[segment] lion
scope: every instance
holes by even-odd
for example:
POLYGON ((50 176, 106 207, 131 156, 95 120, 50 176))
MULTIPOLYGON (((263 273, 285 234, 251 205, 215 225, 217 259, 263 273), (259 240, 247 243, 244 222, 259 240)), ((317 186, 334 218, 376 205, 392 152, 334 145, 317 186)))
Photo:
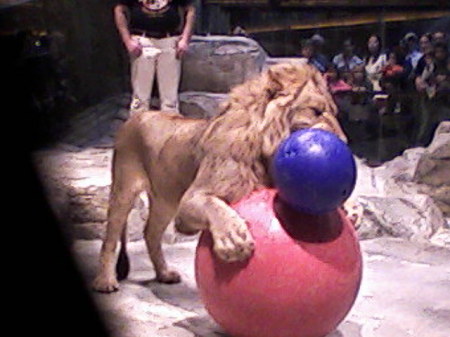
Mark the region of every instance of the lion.
POLYGON ((212 233, 214 253, 221 259, 228 262, 241 261, 248 258, 254 250, 254 243, 245 221, 229 206, 251 192, 260 188, 273 186, 269 171, 272 156, 283 139, 296 130, 307 128, 320 128, 334 133, 346 142, 346 137, 336 118, 338 111, 321 74, 310 65, 285 63, 272 66, 257 77, 233 88, 217 116, 209 120, 191 119, 182 116, 159 111, 149 111, 135 114, 126 121, 118 132, 114 148, 111 190, 106 234, 101 247, 99 272, 93 283, 93 288, 97 291, 109 293, 119 289, 118 280, 125 279, 129 271, 129 263, 126 251, 126 221, 136 196, 144 190, 148 195, 150 207, 149 215, 144 231, 145 242, 156 273, 156 280, 163 283, 180 283, 180 275, 168 267, 161 246, 162 235, 173 218, 177 232, 189 235, 208 229, 212 233), (115 254, 119 239, 121 243, 120 253, 115 254))

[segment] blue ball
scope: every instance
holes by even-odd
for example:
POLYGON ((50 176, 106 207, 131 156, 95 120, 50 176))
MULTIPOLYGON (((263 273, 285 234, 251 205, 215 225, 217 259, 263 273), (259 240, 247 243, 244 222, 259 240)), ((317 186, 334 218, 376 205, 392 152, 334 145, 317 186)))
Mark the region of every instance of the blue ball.
POLYGON ((336 209, 349 197, 353 190, 356 182, 356 165, 351 151, 348 146, 333 133, 319 129, 304 129, 293 133, 281 143, 275 154, 272 166, 272 175, 280 197, 285 202, 298 211, 311 214, 322 214, 336 209))

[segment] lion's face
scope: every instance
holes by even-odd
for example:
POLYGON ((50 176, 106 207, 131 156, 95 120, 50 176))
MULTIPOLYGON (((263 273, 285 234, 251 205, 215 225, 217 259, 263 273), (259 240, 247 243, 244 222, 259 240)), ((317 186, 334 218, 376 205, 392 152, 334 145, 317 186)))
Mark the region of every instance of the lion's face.
POLYGON ((304 65, 300 67, 290 64, 283 64, 271 68, 268 73, 270 87, 275 88, 274 100, 268 105, 268 109, 276 109, 278 114, 283 115, 287 118, 291 132, 307 128, 320 128, 334 133, 346 142, 347 139, 336 118, 338 111, 333 99, 327 88, 325 80, 319 72, 313 67, 308 65, 304 65))
POLYGON ((202 139, 202 146, 206 152, 221 152, 237 157, 253 160, 261 155, 265 158, 270 158, 273 154, 282 140, 288 137, 291 132, 307 128, 320 128, 334 133, 343 140, 347 139, 336 118, 337 108, 327 88, 326 82, 318 70, 306 64, 292 64, 286 63, 273 66, 260 76, 236 87, 231 91, 229 100, 223 106, 223 111, 209 126, 202 139), (246 148, 247 153, 243 155, 246 148), (244 142, 248 146, 243 146, 244 142))
POLYGON ((339 137, 344 141, 348 140, 335 116, 337 115, 338 111, 333 99, 328 90, 325 80, 317 70, 311 66, 305 65, 301 66, 289 64, 282 64, 273 67, 268 71, 267 78, 267 85, 273 97, 266 108, 265 116, 268 117, 266 125, 274 125, 278 131, 282 130, 283 137, 286 137, 288 133, 307 128, 318 128, 335 133, 339 137))
POLYGON ((301 93, 292 101, 287 114, 290 125, 290 131, 293 132, 301 129, 310 128, 318 128, 335 133, 340 138, 346 142, 347 138, 344 132, 340 126, 336 118, 337 110, 336 106, 330 94, 322 89, 314 80, 307 82, 301 93))

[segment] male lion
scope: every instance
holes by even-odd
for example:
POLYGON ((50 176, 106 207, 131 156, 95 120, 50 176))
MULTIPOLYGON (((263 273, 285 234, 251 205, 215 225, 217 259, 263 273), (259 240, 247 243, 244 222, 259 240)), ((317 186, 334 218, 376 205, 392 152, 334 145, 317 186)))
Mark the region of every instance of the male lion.
POLYGON ((268 171, 272 155, 282 140, 295 130, 306 128, 320 128, 336 133, 342 140, 346 138, 335 117, 337 109, 320 73, 308 65, 280 64, 272 67, 258 77, 234 88, 219 115, 211 120, 196 120, 154 111, 133 115, 118 132, 114 151, 112 183, 106 236, 101 249, 100 270, 94 282, 94 289, 103 292, 111 292, 118 289, 118 279, 125 278, 129 268, 126 253, 126 220, 135 198, 142 191, 147 191, 150 202, 150 211, 144 234, 147 248, 159 282, 172 283, 181 281, 178 272, 168 269, 161 247, 161 238, 170 221, 174 217, 176 229, 183 234, 191 234, 209 228, 214 241, 214 250, 218 257, 228 262, 246 259, 253 252, 253 241, 245 222, 229 205, 252 191, 265 186, 271 186, 271 179, 268 171), (120 238, 121 242, 118 265, 124 264, 125 271, 118 269, 118 276, 115 269, 117 261, 116 248, 120 238))

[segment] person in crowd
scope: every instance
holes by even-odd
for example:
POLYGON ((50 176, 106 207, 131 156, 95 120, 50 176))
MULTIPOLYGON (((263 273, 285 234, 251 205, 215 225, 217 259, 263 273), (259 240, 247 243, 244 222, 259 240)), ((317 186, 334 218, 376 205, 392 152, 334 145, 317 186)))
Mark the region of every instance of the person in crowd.
POLYGON ((442 103, 448 108, 450 108, 450 58, 447 58, 447 65, 445 71, 441 72, 436 75, 436 94, 437 100, 438 100, 442 103))
POLYGON ((426 55, 424 68, 421 74, 416 78, 415 82, 416 88, 419 93, 425 93, 428 98, 430 99, 434 98, 437 92, 441 93, 441 84, 445 83, 447 76, 447 66, 449 55, 447 45, 443 43, 436 43, 432 53, 426 55))
POLYGON ((301 43, 301 53, 300 51, 301 56, 307 59, 308 64, 312 65, 316 68, 322 73, 325 73, 326 69, 326 64, 323 63, 323 61, 317 53, 317 41, 313 41, 310 37, 310 39, 303 40, 301 43))
POLYGON ((434 54, 435 70, 435 74, 446 73, 447 67, 447 62, 449 55, 448 48, 447 50, 447 45, 444 43, 435 43, 434 46, 434 54))
POLYGON ((450 101, 450 65, 448 48, 445 43, 436 43, 434 46, 434 52, 426 56, 426 64, 421 75, 417 77, 415 82, 417 91, 419 93, 417 106, 415 111, 417 122, 415 126, 415 145, 426 145, 432 140, 433 131, 441 120, 450 118, 450 111, 449 107, 450 101))
POLYGON ((394 77, 400 77, 404 76, 405 70, 405 69, 402 64, 404 63, 404 58, 403 54, 399 48, 395 48, 389 52, 387 61, 386 65, 382 68, 382 79, 384 79, 394 77))
POLYGON ((187 50, 193 29, 195 17, 195 7, 192 0, 155 1, 145 0, 117 0, 114 10, 115 23, 121 38, 130 56, 131 69, 132 99, 130 106, 130 114, 150 109, 150 101, 154 79, 156 74, 161 102, 161 110, 179 113, 178 91, 181 73, 181 59, 187 50))
POLYGON ((433 78, 434 84, 436 88, 436 98, 438 99, 445 98, 448 93, 448 81, 450 80, 449 73, 449 53, 447 45, 444 43, 436 43, 434 46, 434 59, 435 67, 433 73, 433 78))
POLYGON ((301 57, 305 58, 309 64, 309 62, 313 55, 313 48, 312 43, 310 39, 305 39, 301 41, 301 46, 300 53, 301 57))
POLYGON ((337 95, 341 93, 344 93, 349 92, 352 90, 352 86, 345 82, 341 77, 336 67, 333 63, 329 63, 327 69, 327 70, 324 76, 327 81, 328 87, 332 95, 337 95))
POLYGON ((311 64, 313 64, 321 73, 325 73, 328 67, 328 62, 329 64, 328 58, 324 55, 322 51, 325 44, 325 39, 319 34, 314 34, 310 39, 313 50, 313 53, 311 58, 310 59, 311 64))
POLYGON ((401 113, 401 107, 399 98, 402 92, 405 88, 405 80, 408 75, 404 66, 405 60, 404 54, 401 47, 396 47, 388 53, 387 64, 382 69, 382 76, 380 83, 382 90, 388 95, 386 105, 384 109, 380 111, 381 114, 388 113, 401 113))
POLYGON ((356 66, 352 69, 351 73, 352 77, 351 82, 354 100, 352 101, 362 104, 367 104, 369 96, 373 93, 373 87, 372 82, 368 79, 365 68, 364 64, 356 66))
POLYGON ((418 43, 418 39, 417 35, 413 32, 408 32, 401 41, 400 44, 404 49, 406 54, 403 65, 407 71, 414 71, 417 65, 419 60, 423 54, 419 50, 418 43))
POLYGON ((382 52, 381 40, 379 36, 374 34, 369 37, 367 44, 367 50, 368 54, 364 60, 365 66, 365 70, 367 75, 367 79, 370 81, 372 86, 375 93, 381 92, 380 80, 382 76, 382 69, 386 66, 387 62, 387 57, 386 53, 382 52))
POLYGON ((373 112, 371 101, 373 91, 373 87, 371 83, 367 78, 364 64, 361 64, 354 67, 351 71, 351 81, 352 89, 350 103, 348 107, 348 121, 352 124, 354 132, 359 133, 358 139, 362 140, 365 139, 369 136, 368 125, 370 119, 373 112))
POLYGON ((432 34, 430 33, 426 33, 421 36, 419 40, 419 44, 420 52, 423 54, 419 60, 415 69, 413 72, 413 76, 412 77, 414 80, 419 76, 421 75, 426 65, 426 59, 431 57, 429 56, 433 53, 432 34))
POLYGON ((432 33, 432 41, 433 43, 437 43, 448 44, 448 37, 446 33, 441 31, 434 31, 436 32, 432 33))
POLYGON ((332 62, 336 67, 339 72, 348 72, 352 70, 355 66, 363 64, 363 62, 354 52, 355 47, 351 39, 349 38, 343 42, 343 47, 342 52, 337 55, 333 58, 332 62))
POLYGON ((416 90, 420 93, 426 93, 430 97, 434 95, 434 88, 432 83, 432 79, 435 66, 433 60, 434 56, 434 52, 429 52, 424 57, 424 65, 422 70, 415 79, 415 84, 416 90))

